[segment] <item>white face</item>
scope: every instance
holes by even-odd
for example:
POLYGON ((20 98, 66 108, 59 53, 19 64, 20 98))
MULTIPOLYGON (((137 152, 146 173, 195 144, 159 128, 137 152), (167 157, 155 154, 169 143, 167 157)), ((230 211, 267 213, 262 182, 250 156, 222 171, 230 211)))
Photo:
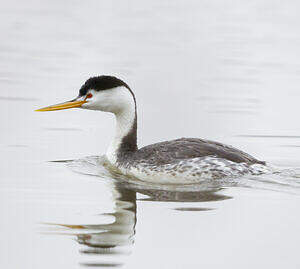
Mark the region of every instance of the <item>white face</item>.
POLYGON ((87 102, 80 107, 84 109, 97 110, 118 114, 135 107, 134 100, 132 95, 129 90, 125 87, 121 86, 122 87, 118 87, 101 91, 89 90, 86 95, 80 98, 85 99, 85 97, 87 102))

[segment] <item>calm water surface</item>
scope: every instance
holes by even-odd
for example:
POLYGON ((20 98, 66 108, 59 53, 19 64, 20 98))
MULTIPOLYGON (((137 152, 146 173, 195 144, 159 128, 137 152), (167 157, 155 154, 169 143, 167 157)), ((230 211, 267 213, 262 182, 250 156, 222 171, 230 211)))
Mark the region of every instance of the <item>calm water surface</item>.
POLYGON ((100 267, 149 268, 299 268, 300 184, 300 127, 299 123, 300 73, 300 31, 299 2, 291 0, 283 1, 266 0, 242 1, 134 1, 19 1, 13 0, 0 4, 0 105, 1 121, 0 144, 1 151, 0 190, 1 219, 0 268, 81 268, 85 266, 100 267), (136 93, 139 111, 139 143, 143 145, 178 137, 202 137, 233 145, 285 171, 277 175, 243 178, 233 181, 206 182, 198 186, 172 187, 128 183, 121 178, 106 173, 104 167, 95 165, 96 157, 104 153, 114 132, 113 117, 99 112, 75 110, 49 113, 34 113, 35 108, 69 99, 76 96, 81 85, 88 77, 96 74, 113 74, 125 79, 136 93))

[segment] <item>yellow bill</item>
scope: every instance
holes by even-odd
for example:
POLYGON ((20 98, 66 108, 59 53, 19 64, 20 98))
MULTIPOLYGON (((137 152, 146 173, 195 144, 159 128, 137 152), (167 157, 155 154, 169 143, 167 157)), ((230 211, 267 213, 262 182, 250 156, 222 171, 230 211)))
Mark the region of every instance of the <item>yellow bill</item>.
POLYGON ((88 101, 82 100, 84 101, 79 101, 73 100, 71 101, 66 102, 58 104, 57 104, 42 108, 36 110, 34 110, 38 112, 51 111, 60 110, 73 108, 77 108, 83 106, 81 105, 85 103, 88 101))

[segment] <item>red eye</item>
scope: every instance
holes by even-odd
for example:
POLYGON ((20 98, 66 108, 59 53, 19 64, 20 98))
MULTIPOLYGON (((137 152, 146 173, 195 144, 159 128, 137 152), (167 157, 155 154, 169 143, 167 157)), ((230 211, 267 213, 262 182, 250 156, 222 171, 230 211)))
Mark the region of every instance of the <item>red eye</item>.
POLYGON ((86 99, 94 97, 93 96, 90 92, 88 95, 87 93, 86 99))

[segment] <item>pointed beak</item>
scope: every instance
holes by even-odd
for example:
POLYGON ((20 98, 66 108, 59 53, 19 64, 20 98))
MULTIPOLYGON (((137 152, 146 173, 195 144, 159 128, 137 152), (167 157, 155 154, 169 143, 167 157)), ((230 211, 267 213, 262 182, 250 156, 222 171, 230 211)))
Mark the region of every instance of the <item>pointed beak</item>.
POLYGON ((46 107, 35 110, 35 111, 39 112, 50 111, 60 110, 73 108, 77 108, 83 106, 81 105, 85 103, 88 101, 83 100, 79 101, 75 99, 70 101, 58 104, 53 105, 46 107))

